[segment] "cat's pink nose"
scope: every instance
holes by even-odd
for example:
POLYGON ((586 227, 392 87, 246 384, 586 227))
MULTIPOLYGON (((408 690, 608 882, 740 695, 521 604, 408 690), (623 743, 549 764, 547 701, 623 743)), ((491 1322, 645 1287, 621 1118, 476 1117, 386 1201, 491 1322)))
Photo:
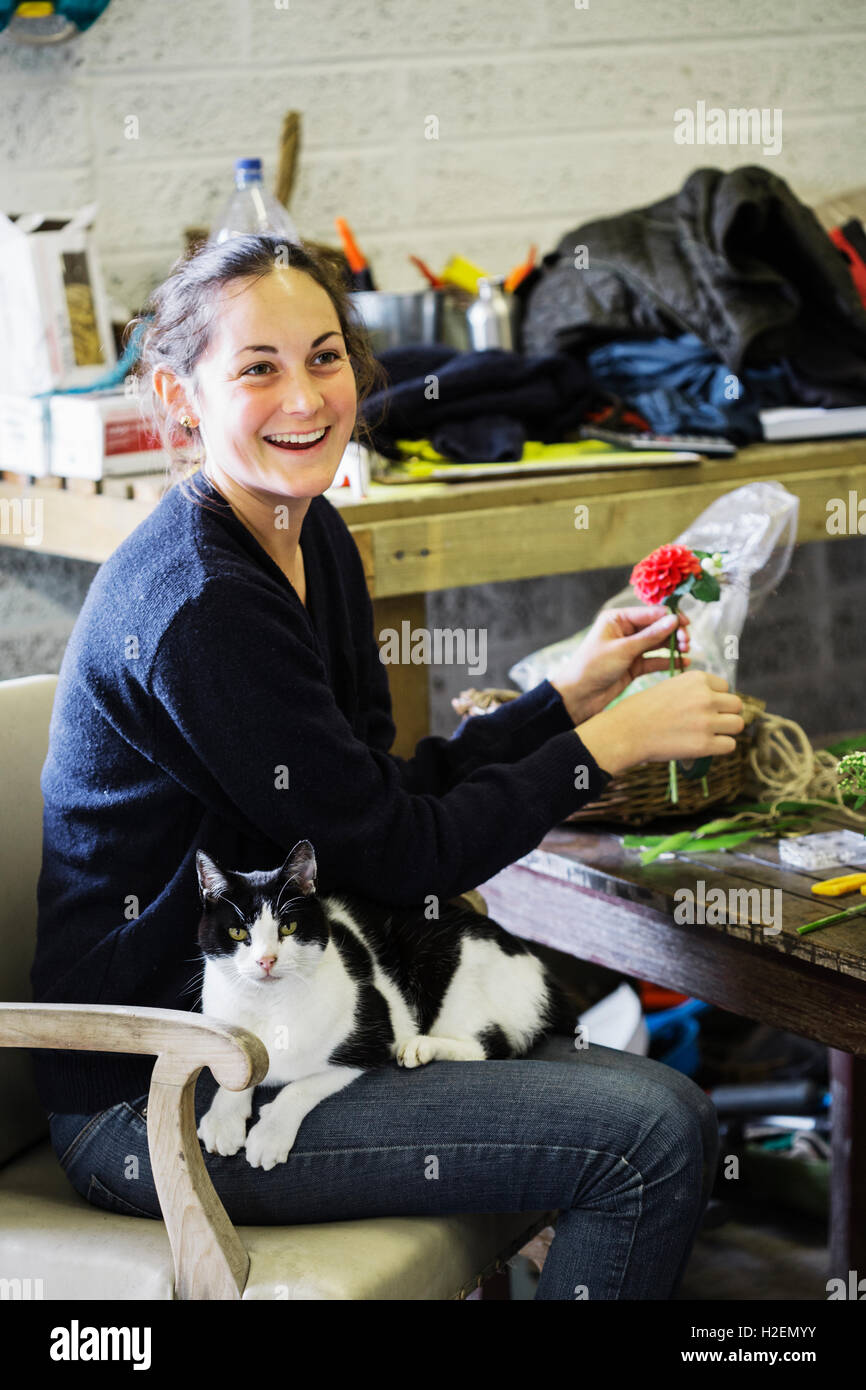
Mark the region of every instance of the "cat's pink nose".
POLYGON ((276 960, 276 955, 266 955, 259 958, 257 962, 268 974, 276 960))

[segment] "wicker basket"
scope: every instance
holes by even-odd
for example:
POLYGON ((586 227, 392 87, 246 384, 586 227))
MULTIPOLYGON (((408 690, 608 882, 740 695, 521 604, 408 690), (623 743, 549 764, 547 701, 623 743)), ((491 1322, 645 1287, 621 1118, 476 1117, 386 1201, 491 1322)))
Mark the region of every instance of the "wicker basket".
MULTIPOLYGON (((568 821, 592 820, 639 826, 663 816, 677 817, 691 815, 717 803, 734 801, 742 796, 749 768, 748 754, 758 716, 766 708, 765 701, 737 692, 743 704, 744 731, 735 736, 737 747, 733 753, 712 759, 707 776, 708 795, 704 796, 701 780, 678 777, 678 803, 671 802, 668 797, 669 771, 667 762, 650 762, 639 764, 610 780, 598 800, 585 805, 568 817, 568 821)), ((518 698, 521 691, 489 689, 465 691, 451 703, 460 715, 484 714, 512 699, 518 698)))

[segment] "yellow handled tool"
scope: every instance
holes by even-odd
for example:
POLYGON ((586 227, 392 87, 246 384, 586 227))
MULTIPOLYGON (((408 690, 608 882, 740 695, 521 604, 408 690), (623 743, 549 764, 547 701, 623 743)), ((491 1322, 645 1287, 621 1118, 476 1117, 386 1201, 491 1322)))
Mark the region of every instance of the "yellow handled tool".
POLYGON ((866 885, 866 873, 853 873, 813 884, 811 890, 815 895, 835 897, 855 891, 859 888, 863 892, 866 885))

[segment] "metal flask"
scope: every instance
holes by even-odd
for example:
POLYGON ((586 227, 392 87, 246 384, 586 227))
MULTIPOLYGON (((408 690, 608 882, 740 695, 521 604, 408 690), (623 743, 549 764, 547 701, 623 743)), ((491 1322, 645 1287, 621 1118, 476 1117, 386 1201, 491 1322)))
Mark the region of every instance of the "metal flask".
POLYGON ((514 343, 509 299, 502 287, 502 281, 479 276, 477 284, 477 296, 466 312, 472 350, 479 351, 492 348, 513 349, 514 343))

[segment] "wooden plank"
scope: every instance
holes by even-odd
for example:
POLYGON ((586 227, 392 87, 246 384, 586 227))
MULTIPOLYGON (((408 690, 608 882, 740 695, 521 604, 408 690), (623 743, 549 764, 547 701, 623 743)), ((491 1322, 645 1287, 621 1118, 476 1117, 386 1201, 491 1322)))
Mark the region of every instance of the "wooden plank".
POLYGON ((86 495, 67 490, 58 491, 38 484, 21 489, 4 483, 0 485, 0 502, 31 498, 40 502, 41 526, 41 541, 35 546, 25 535, 0 531, 0 542, 7 544, 101 564, 136 526, 153 511, 153 503, 107 496, 86 495))
MULTIPOLYGON (((670 538, 716 497, 752 479, 778 480, 801 499, 799 540, 831 538, 826 531, 827 499, 853 491, 866 497, 866 440, 779 446, 751 446, 729 460, 709 460, 683 468, 639 469, 621 473, 595 471, 572 477, 479 483, 393 486, 372 485, 370 497, 354 501, 335 494, 332 499, 352 531, 363 528, 369 548, 369 572, 376 574, 372 593, 382 597, 630 563, 652 546, 670 538), (582 503, 589 507, 589 529, 575 529, 574 507, 582 503)), ((58 495, 68 514, 49 517, 38 549, 102 562, 156 504, 159 474, 132 487, 149 493, 148 498, 92 497, 82 512, 78 495, 66 488, 58 495)), ((21 486, 0 481, 0 500, 21 494, 21 486)), ((33 545, 23 537, 0 532, 0 544, 33 545)), ((45 497, 50 489, 27 484, 45 497)))
POLYGON ((336 503, 350 526, 368 517, 371 510, 382 520, 393 519, 417 512, 433 513, 497 508, 501 506, 526 506, 573 497, 578 486, 582 494, 590 496, 708 484, 729 490, 755 478, 784 479, 800 471, 818 470, 844 477, 849 469, 862 467, 866 460, 866 438, 748 446, 729 459, 707 459, 695 464, 616 471, 596 468, 564 477, 509 479, 459 483, 372 484, 370 497, 363 499, 340 498, 336 503))
POLYGON ((712 1003, 750 1019, 794 1032, 836 1048, 866 1057, 866 993, 862 981, 840 972, 816 969, 810 963, 775 950, 764 950, 707 925, 675 925, 667 912, 607 895, 530 868, 521 861, 477 887, 487 903, 489 915, 514 934, 577 957, 712 1003))
MULTIPOLYGON (((405 758, 412 757, 419 740, 430 732, 429 666, 421 664, 400 664, 386 665, 397 734, 391 752, 405 758)), ((374 632, 378 641, 383 628, 393 628, 400 634, 402 621, 409 621, 411 629, 422 627, 426 624, 426 606, 423 594, 380 599, 374 601, 374 632)))
POLYGON ((66 477, 64 483, 66 492, 89 496, 101 495, 102 489, 102 481, 78 477, 66 477))
MULTIPOLYGON (((445 514, 419 513, 392 520, 377 519, 375 530, 377 593, 429 592, 454 587, 627 565, 656 546, 668 541, 718 498, 735 486, 730 478, 715 481, 621 492, 609 485, 603 493, 584 486, 584 479, 574 480, 568 498, 547 499, 536 506, 500 504, 495 510, 483 509, 445 514), (585 517, 574 509, 582 504, 588 508, 585 517)), ((765 474, 766 481, 779 481, 800 498, 798 541, 835 539, 826 530, 828 498, 859 492, 866 499, 866 461, 842 472, 800 470, 789 475, 765 474)))
POLYGON ((702 882, 705 896, 711 887, 748 892, 762 887, 781 889, 782 931, 776 934, 766 932, 759 911, 753 918, 750 900, 730 898, 723 923, 705 923, 706 929, 855 979, 866 980, 866 927, 855 919, 824 931, 800 936, 795 928, 835 910, 810 894, 809 881, 794 872, 777 870, 773 884, 764 875, 762 866, 742 862, 737 854, 691 855, 641 865, 638 851, 623 848, 619 835, 584 831, 576 834, 561 827, 547 835, 539 847, 518 863, 574 885, 667 913, 673 925, 676 891, 687 888, 698 896, 702 882))

